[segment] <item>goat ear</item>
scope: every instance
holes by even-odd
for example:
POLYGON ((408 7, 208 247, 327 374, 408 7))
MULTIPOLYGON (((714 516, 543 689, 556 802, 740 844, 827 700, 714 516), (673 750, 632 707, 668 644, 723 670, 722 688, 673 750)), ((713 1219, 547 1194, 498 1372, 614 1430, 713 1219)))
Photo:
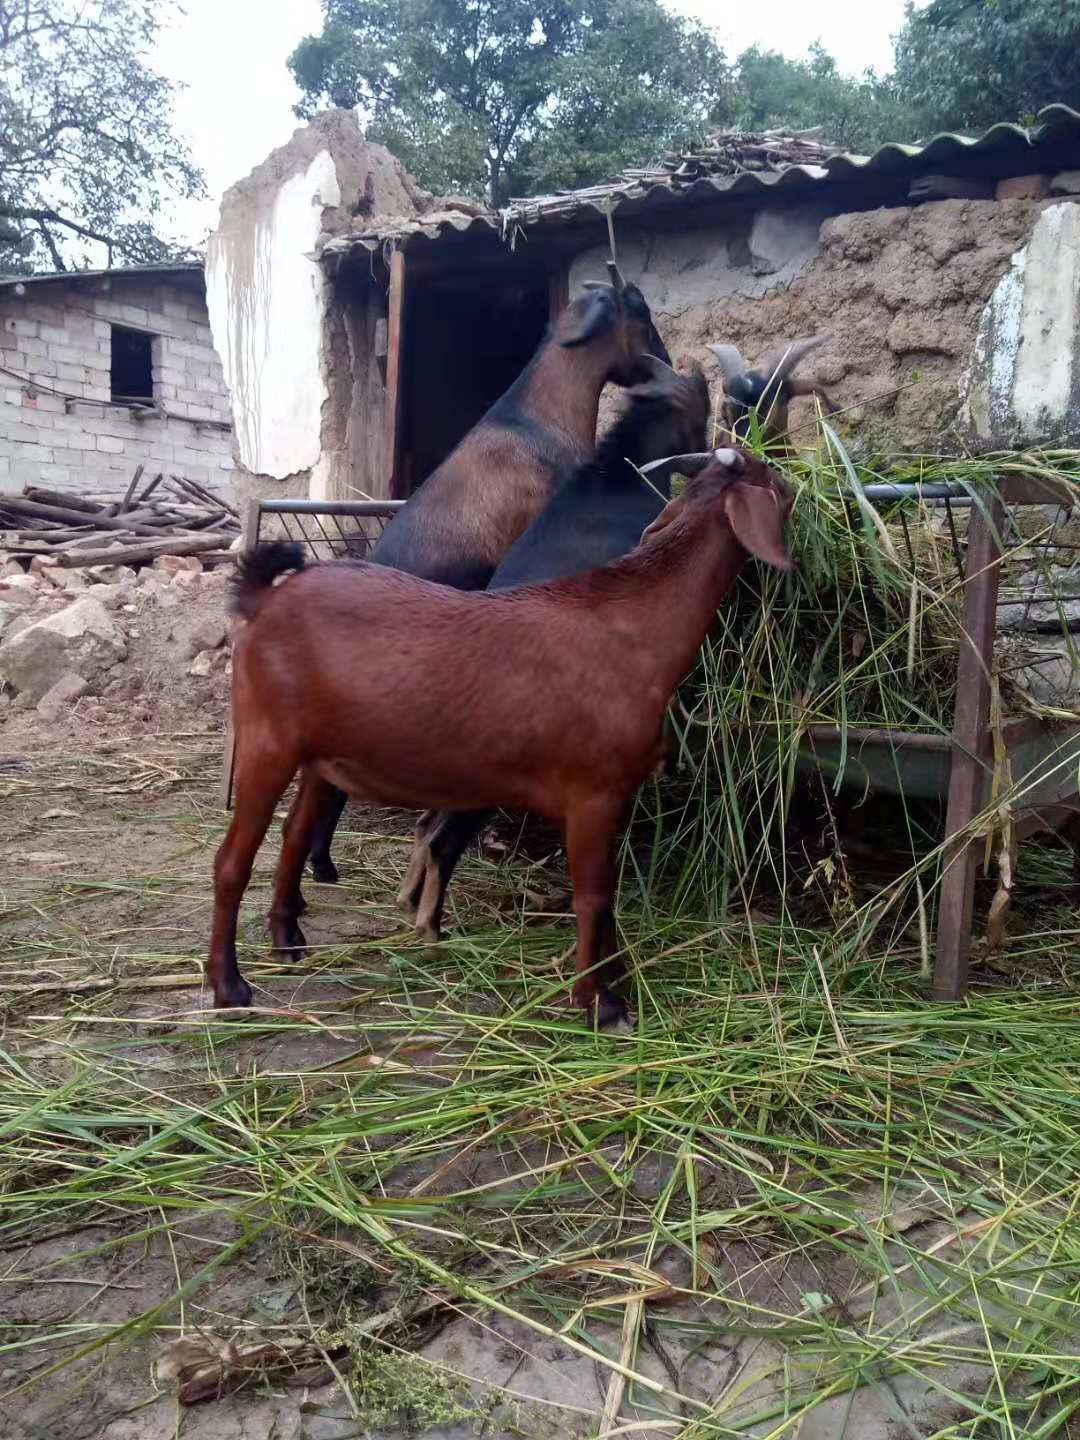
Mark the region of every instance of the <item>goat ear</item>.
POLYGON ((788 571, 793 566, 785 541, 785 524, 788 511, 772 488, 735 481, 724 494, 725 512, 734 534, 744 549, 779 570, 788 571))
POLYGON ((618 316, 618 305, 610 286, 601 288, 589 289, 588 293, 575 301, 563 312, 557 324, 556 337, 561 347, 572 348, 587 343, 593 339, 614 329, 618 316))
POLYGON ((669 501, 659 515, 646 527, 641 536, 639 544, 644 545, 648 544, 653 540, 664 530, 679 518, 686 505, 686 499, 684 494, 680 494, 669 501))

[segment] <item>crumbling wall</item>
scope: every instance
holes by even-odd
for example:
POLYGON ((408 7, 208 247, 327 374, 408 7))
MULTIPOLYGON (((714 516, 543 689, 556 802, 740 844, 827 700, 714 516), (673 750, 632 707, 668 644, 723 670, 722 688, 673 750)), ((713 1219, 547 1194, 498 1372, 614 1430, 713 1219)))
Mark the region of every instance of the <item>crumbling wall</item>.
POLYGON ((207 289, 211 323, 232 400, 241 493, 335 497, 337 477, 348 471, 352 386, 340 368, 347 355, 349 321, 327 314, 335 291, 316 255, 321 240, 345 232, 354 216, 414 215, 426 200, 391 153, 364 140, 355 111, 335 111, 319 116, 223 196, 219 224, 207 248, 207 289))
MULTIPOLYGON (((719 373, 706 348, 710 342, 733 343, 752 361, 760 360, 792 338, 829 332, 833 342, 807 362, 805 373, 822 381, 845 413, 837 423, 857 450, 934 450, 959 444, 960 379, 974 346, 983 310, 1016 251, 1025 244, 1040 213, 1040 202, 1020 200, 946 201, 818 218, 803 210, 757 212, 754 222, 654 236, 645 246, 619 241, 619 261, 625 275, 641 285, 674 360, 702 362, 712 384, 719 385, 719 373)), ((600 273, 607 249, 600 246, 575 260, 573 281, 600 273)), ((793 425, 813 419, 809 401, 792 407, 793 425)))

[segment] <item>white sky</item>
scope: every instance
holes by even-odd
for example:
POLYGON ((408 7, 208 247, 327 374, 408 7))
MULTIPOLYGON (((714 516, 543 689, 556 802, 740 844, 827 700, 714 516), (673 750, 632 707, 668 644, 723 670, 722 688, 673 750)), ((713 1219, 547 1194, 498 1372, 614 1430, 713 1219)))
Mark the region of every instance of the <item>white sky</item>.
MULTIPOLYGON (((159 68, 188 87, 178 101, 178 128, 189 140, 197 163, 204 169, 212 198, 207 204, 179 207, 171 228, 178 237, 200 244, 215 222, 222 191, 255 167, 272 149, 286 141, 298 123, 291 110, 298 96, 285 60, 302 37, 320 30, 319 0, 184 0, 186 15, 174 21, 155 58, 159 68)), ((734 0, 669 0, 672 8, 713 25, 731 57, 755 42, 798 59, 819 38, 844 70, 857 73, 871 66, 882 72, 891 66, 891 36, 903 21, 903 0, 773 0, 751 5, 734 0)))

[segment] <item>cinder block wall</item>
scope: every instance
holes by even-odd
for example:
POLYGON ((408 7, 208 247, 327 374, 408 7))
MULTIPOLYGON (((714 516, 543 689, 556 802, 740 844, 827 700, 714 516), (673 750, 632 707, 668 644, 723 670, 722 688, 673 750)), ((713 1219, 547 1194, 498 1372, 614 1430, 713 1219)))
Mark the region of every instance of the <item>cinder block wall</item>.
POLYGON ((232 491, 232 458, 231 411, 219 361, 213 347, 201 278, 185 274, 177 279, 159 276, 70 277, 27 285, 21 298, 11 286, 0 291, 0 490, 17 491, 28 483, 74 492, 122 493, 140 462, 150 477, 159 471, 184 475, 226 495, 232 491), (139 413, 110 404, 111 325, 116 324, 150 334, 154 400, 167 414, 139 413))

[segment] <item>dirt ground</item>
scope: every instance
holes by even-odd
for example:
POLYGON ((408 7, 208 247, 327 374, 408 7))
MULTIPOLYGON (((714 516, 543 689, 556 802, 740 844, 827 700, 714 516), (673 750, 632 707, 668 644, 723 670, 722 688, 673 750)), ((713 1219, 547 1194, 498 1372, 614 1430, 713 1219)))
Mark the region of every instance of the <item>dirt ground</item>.
MULTIPOLYGON (((98 694, 51 720, 16 702, 0 708, 0 1053, 40 1083, 62 1086, 95 1065, 124 1067, 150 1095, 213 1103, 213 1074, 284 1076, 302 1088, 354 1063, 373 1006, 407 1021, 423 995, 425 958, 391 903, 410 845, 410 817, 351 811, 337 844, 345 883, 336 889, 309 885, 311 960, 292 972, 261 950, 273 845, 263 846, 242 918, 258 1012, 251 1024, 221 1023, 212 1015, 201 972, 208 927, 211 862, 224 822, 219 799, 228 676, 226 650, 207 675, 192 675, 191 635, 221 612, 221 581, 199 579, 177 605, 136 599, 125 613, 129 657, 98 694)), ((423 1435, 433 1440, 597 1435, 605 1412, 610 1434, 675 1434, 694 1416, 664 1420, 639 1383, 632 1404, 613 1371, 575 1348, 573 1338, 452 1299, 426 1283, 407 1297, 352 1240, 290 1245, 271 1227, 232 1253, 239 1226, 228 1208, 196 1204, 166 1213, 164 1192, 145 1207, 154 1232, 140 1240, 137 1209, 69 1227, 55 1211, 41 1236, 0 1241, 0 1431, 17 1440, 341 1440, 348 1437, 423 1435), (322 1335, 294 1384, 275 1377, 186 1406, 156 1367, 170 1338, 278 1339, 322 1335), (335 1377, 334 1337, 310 1313, 314 1303, 351 1324, 407 1312, 388 1377, 373 1372, 369 1387, 391 1384, 394 1397, 385 1425, 357 1415, 335 1377), (96 1343, 102 1325, 114 1327, 110 1345, 96 1343)), ((699 1344, 690 1305, 667 1312, 689 1337, 674 1343, 646 1323, 635 1372, 702 1404, 747 1385, 742 1403, 765 1401, 792 1383, 784 1353, 751 1332, 699 1344)), ((861 1296, 856 1270, 750 1236, 720 1243, 712 1257, 732 1289, 764 1312, 795 1316, 812 1296, 861 1296)), ((799 1423, 799 1440, 893 1440, 932 1433, 949 1418, 950 1407, 914 1372, 823 1402, 799 1423)), ((546 1151, 487 1146, 430 1153, 386 1173, 387 1192, 403 1196, 501 1184, 517 1167, 549 1163, 546 1151)), ((509 902, 505 874, 473 865, 457 881, 452 921, 473 932, 518 905, 530 873, 519 867, 509 902)), ((965 1218, 936 1219, 930 1193, 905 1196, 906 1227, 928 1254, 965 1218)), ((736 1171, 702 1165, 697 1180, 710 1205, 722 1209, 743 1195, 746 1182, 736 1171)), ((634 1170, 634 1198, 655 1202, 679 1161, 663 1156, 634 1170)), ((676 1285, 689 1281, 686 1255, 673 1247, 655 1256, 655 1269, 676 1285)), ((946 1377, 954 1394, 986 1385, 983 1366, 957 1362, 946 1377)), ((620 1148, 603 1146, 577 1176, 620 1165, 620 1148)), ((440 1048, 415 1035, 409 1053, 415 1067, 437 1062, 440 1048)), ((611 1358, 623 1348, 617 1326, 592 1325, 611 1358)), ((902 1284, 876 1308, 909 1303, 902 1284)), ((957 1328, 977 1353, 979 1324, 957 1328)), ((868 1188, 866 1214, 881 1213, 882 1197, 868 1188)))

